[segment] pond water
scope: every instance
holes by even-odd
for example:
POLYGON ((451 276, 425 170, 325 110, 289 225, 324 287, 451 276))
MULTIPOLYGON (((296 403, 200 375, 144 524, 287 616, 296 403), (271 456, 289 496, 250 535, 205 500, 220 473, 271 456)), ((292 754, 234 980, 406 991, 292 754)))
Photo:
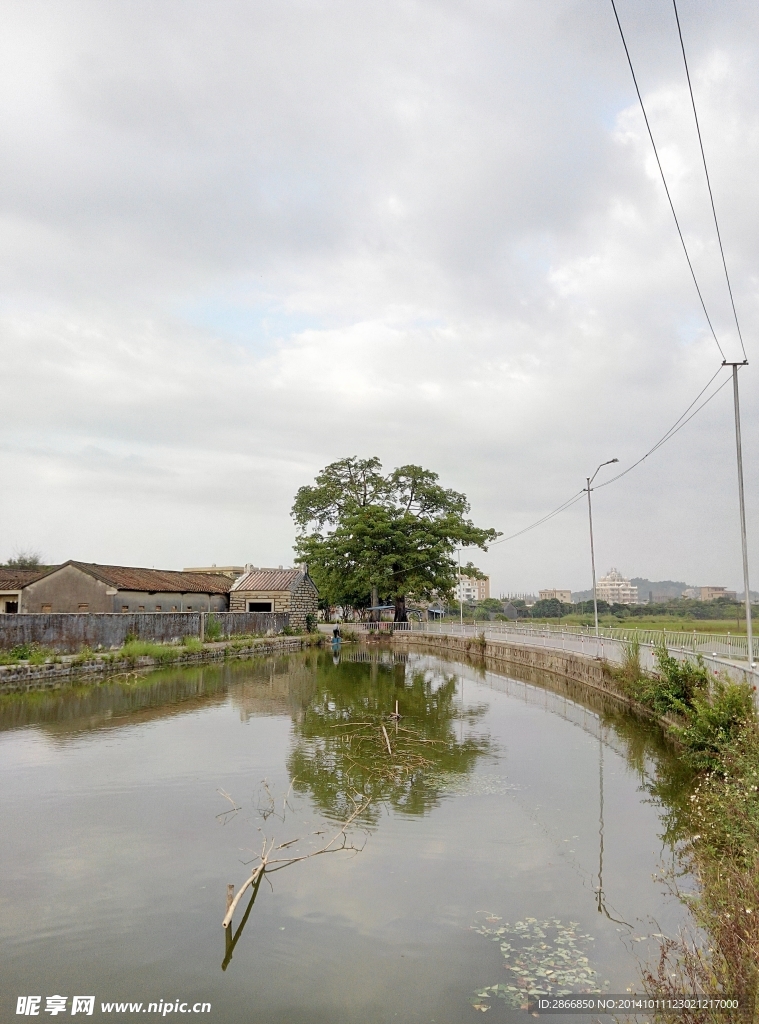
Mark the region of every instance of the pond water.
POLYGON ((670 765, 669 801, 677 803, 676 766, 655 730, 547 677, 523 681, 474 665, 428 656, 345 646, 339 660, 324 651, 154 674, 103 685, 0 699, 1 853, 2 1021, 15 1019, 18 996, 40 995, 43 1018, 48 995, 76 996, 95 996, 94 1020, 149 1020, 178 1004, 211 1003, 211 1012, 197 1018, 219 1022, 357 1022, 422 1021, 525 1020, 523 989, 543 985, 545 991, 640 990, 639 963, 657 955, 657 934, 676 932, 685 912, 654 875, 673 861, 665 833, 667 807, 651 794, 654 772, 670 765), (347 849, 306 859, 265 878, 250 906, 250 888, 237 909, 231 933, 222 930, 228 882, 241 886, 266 838, 286 847, 280 856, 310 853, 327 844, 360 798, 373 798, 348 831, 347 849), (388 743, 399 750, 410 734, 426 759, 403 774, 388 771, 377 715, 386 715, 388 743), (142 1008, 103 1011, 101 1003, 143 1003, 142 1008), (398 700, 400 724, 388 718, 398 700))

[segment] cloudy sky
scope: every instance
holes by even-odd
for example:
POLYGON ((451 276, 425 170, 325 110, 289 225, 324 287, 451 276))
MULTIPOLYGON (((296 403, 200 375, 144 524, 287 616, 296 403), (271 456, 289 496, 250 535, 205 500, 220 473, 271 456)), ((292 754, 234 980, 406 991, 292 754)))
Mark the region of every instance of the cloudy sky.
MULTIPOLYGON (((289 564, 294 534, 289 512, 295 491, 327 463, 348 455, 379 456, 388 468, 413 461, 438 472, 443 483, 468 494, 476 523, 515 534, 579 491, 598 463, 616 457, 624 470, 660 438, 718 369, 721 358, 703 317, 656 170, 609 0, 489 0, 365 3, 148 0, 4 1, 0 54, 0 353, 2 361, 0 560, 31 546, 52 562, 67 558, 166 567, 216 563, 289 564)), ((626 574, 741 587, 731 385, 633 473, 593 495, 599 570, 615 565, 626 574)), ((757 354, 759 223, 759 6, 743 0, 680 0, 679 7, 726 252, 749 359, 757 354)), ((617 0, 672 193, 720 341, 729 359, 740 357, 712 223, 670 0, 617 0)), ((497 593, 590 585, 586 506, 580 502, 547 524, 479 557, 497 593)), ((741 372, 750 541, 759 556, 759 392, 754 365, 741 372)))

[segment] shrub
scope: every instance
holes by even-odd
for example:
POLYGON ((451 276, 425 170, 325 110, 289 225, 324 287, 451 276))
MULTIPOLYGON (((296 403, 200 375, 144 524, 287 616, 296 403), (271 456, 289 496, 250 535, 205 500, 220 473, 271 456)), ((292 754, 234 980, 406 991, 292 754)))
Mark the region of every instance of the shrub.
POLYGON ((618 677, 626 694, 632 698, 648 707, 660 716, 675 714, 686 717, 697 695, 709 694, 709 675, 702 658, 698 656, 695 662, 689 660, 679 661, 670 655, 663 643, 656 647, 655 654, 659 669, 658 675, 647 675, 641 671, 636 640, 632 640, 626 645, 623 662, 618 677))
POLYGON ((32 642, 14 646, 10 651, 6 650, 0 650, 0 664, 15 664, 21 661, 27 661, 33 664, 42 664, 55 656, 55 652, 51 649, 45 648, 35 642, 32 642))
POLYGON ((675 730, 686 748, 686 758, 696 770, 706 769, 719 772, 723 770, 723 755, 751 723, 755 722, 756 716, 752 688, 746 683, 736 683, 721 679, 715 679, 712 694, 698 692, 694 695, 691 706, 686 713, 687 725, 675 730))
POLYGON ((206 621, 205 628, 205 637, 207 641, 212 642, 219 640, 223 634, 223 630, 221 622, 214 615, 209 615, 206 621))
POLYGON ((681 662, 669 654, 665 645, 662 641, 655 649, 655 655, 666 689, 671 696, 673 701, 691 706, 696 695, 709 690, 709 675, 702 657, 698 655, 695 663, 687 659, 681 662))
POLYGON ((76 655, 72 662, 75 664, 81 664, 93 660, 95 654, 89 646, 85 645, 76 655))
POLYGON ((317 616, 312 613, 307 613, 306 618, 306 631, 309 633, 313 633, 317 631, 317 616))

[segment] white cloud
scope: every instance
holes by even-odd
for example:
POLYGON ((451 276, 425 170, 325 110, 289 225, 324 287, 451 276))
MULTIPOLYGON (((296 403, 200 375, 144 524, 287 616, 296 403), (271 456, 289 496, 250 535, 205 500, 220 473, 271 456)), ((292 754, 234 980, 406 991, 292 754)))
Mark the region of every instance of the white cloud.
MULTIPOLYGON (((290 560, 293 531, 287 514, 295 491, 326 463, 347 454, 380 455, 389 466, 418 461, 470 496, 476 520, 511 533, 559 505, 606 457, 630 464, 673 423, 716 367, 719 354, 704 328, 612 22, 582 0, 545 7, 518 0, 497 7, 484 0, 470 6, 398 4, 377 8, 342 3, 102 5, 29 3, 11 8, 0 56, 0 343, 4 383, 0 465, 5 494, 0 517, 0 558, 19 545, 40 546, 50 560, 76 557, 161 565, 290 560)), ((737 585, 740 575, 730 397, 729 389, 646 465, 597 495, 599 560, 634 574, 737 585)), ((754 8, 738 3, 715 13, 687 3, 682 14, 712 178, 745 336, 752 340, 757 328, 757 202, 753 185, 759 145, 754 8)), ((662 13, 622 3, 621 10, 681 220, 726 350, 737 351, 673 28, 662 13)), ((583 505, 482 558, 499 591, 588 584, 583 505)), ((756 389, 750 368, 742 373, 747 482, 752 510, 756 508, 756 389)))

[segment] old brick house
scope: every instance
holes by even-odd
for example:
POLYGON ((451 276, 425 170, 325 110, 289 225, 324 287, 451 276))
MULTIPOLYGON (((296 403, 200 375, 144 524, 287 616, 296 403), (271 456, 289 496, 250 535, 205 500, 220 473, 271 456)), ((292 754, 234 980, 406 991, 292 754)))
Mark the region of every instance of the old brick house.
POLYGON ((19 612, 149 612, 226 611, 228 607, 228 593, 233 581, 226 576, 210 574, 105 565, 69 561, 39 576, 25 585, 20 592, 19 612))
POLYGON ((252 568, 232 584, 229 595, 230 611, 290 612, 290 624, 295 628, 305 628, 306 616, 310 614, 316 617, 318 608, 318 589, 305 568, 288 569, 252 568))
POLYGON ((16 613, 23 609, 23 595, 25 587, 44 576, 47 570, 41 569, 20 569, 0 567, 0 613, 16 613))

